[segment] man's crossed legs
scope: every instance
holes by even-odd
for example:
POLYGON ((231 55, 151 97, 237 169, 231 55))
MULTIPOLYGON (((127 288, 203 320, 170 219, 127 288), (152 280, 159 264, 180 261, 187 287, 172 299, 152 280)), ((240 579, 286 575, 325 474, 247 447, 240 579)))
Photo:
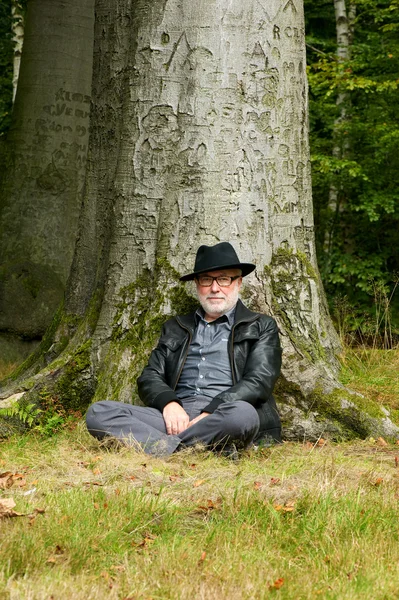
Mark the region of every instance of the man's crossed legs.
MULTIPOLYGON (((172 454, 175 450, 200 444, 212 449, 222 449, 236 443, 242 448, 247 447, 258 433, 260 422, 256 409, 248 403, 243 401, 222 404, 211 414, 196 423, 177 435, 167 435, 163 415, 158 409, 111 401, 100 401, 89 407, 86 417, 87 428, 94 437, 101 439, 109 435, 131 445, 137 444, 148 454, 153 454, 159 456, 166 456, 172 454)), ((192 421, 209 403, 209 398, 201 396, 181 400, 183 407, 192 421)))

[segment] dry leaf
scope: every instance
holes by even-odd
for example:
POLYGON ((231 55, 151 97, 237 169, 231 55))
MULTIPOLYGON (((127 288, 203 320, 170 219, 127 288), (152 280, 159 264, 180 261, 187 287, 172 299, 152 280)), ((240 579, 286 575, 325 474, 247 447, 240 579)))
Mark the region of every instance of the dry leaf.
POLYGON ((208 513, 212 511, 212 510, 219 509, 221 505, 222 501, 221 498, 218 498, 215 503, 213 500, 209 499, 207 500, 207 504, 205 505, 198 505, 196 509, 195 508, 195 512, 202 513, 208 513))
POLYGON ((93 474, 101 474, 101 470, 99 468, 95 468, 94 470, 93 468, 93 474))
POLYGON ((279 578, 273 583, 269 585, 269 589, 274 589, 278 590, 279 589, 283 586, 284 582, 284 580, 283 578, 279 578))
POLYGON ((26 480, 23 474, 19 473, 13 473, 9 471, 0 474, 0 489, 7 489, 16 484, 18 487, 22 487, 26 485, 26 480))
POLYGON ((395 467, 397 468, 399 465, 399 457, 397 456, 395 456, 395 467))
POLYGON ((379 478, 378 477, 374 483, 375 486, 379 486, 383 483, 383 479, 384 478, 380 477, 379 478))
POLYGON ((322 447, 327 444, 327 441, 325 439, 321 438, 320 438, 317 443, 317 446, 322 447))
POLYGON ((262 483, 258 481, 255 481, 254 483, 254 487, 257 491, 258 490, 262 487, 262 483))
POLYGON ((198 562, 198 564, 199 564, 203 563, 206 557, 206 551, 203 551, 201 554, 201 556, 198 562))
POLYGON ((198 487, 205 483, 205 480, 197 480, 193 485, 194 487, 198 487))
POLYGON ((95 502, 94 505, 94 509, 98 510, 99 508, 99 503, 95 502))
POLYGON ((385 440, 384 438, 380 437, 376 440, 376 444, 380 446, 384 446, 382 447, 388 446, 388 444, 385 440))
POLYGON ((16 505, 13 499, 14 498, 6 498, 4 499, 0 499, 0 518, 16 517, 23 516, 25 515, 22 513, 15 512, 13 509, 16 505))
POLYGON ((273 505, 276 511, 287 512, 293 512, 295 508, 295 500, 292 500, 287 502, 283 505, 279 504, 275 504, 273 505))
POLYGON ((270 486, 272 486, 276 485, 280 483, 280 478, 274 478, 272 477, 270 481, 270 486))

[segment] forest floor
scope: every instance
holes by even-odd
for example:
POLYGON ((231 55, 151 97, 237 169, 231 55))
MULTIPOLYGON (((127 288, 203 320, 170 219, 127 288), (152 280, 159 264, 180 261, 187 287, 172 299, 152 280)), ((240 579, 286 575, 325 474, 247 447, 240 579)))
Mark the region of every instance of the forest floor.
MULTIPOLYGON (((248 451, 237 463, 206 452, 186 451, 161 461, 130 449, 106 447, 90 437, 80 421, 71 429, 66 428, 50 438, 36 432, 0 441, 0 511, 14 516, 0 518, 0 600, 73 600, 260 599, 272 597, 289 600, 321 598, 334 599, 398 599, 399 579, 399 446, 379 438, 340 444, 325 442, 284 443, 274 447, 248 451)), ((389 406, 397 408, 399 351, 350 351, 344 356, 344 382, 389 406)))

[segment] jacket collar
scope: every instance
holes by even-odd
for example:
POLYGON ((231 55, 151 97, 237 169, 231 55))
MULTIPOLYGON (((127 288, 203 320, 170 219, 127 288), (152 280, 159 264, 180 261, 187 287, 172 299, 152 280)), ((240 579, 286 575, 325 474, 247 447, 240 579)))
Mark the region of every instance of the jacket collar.
MULTIPOLYGON (((259 317, 259 313, 254 312, 249 309, 244 305, 240 299, 239 299, 237 303, 234 318, 234 326, 242 322, 250 322, 255 320, 259 317)), ((176 317, 177 321, 186 329, 188 329, 193 333, 196 326, 195 315, 196 311, 195 311, 187 315, 180 315, 176 317)))

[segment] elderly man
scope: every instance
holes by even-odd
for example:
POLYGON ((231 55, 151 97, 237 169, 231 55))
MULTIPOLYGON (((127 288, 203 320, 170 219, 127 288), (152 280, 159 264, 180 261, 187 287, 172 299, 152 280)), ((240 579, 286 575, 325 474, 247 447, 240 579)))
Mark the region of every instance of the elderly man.
POLYGON ((89 408, 86 419, 89 432, 100 439, 107 435, 138 445, 150 454, 168 455, 179 449, 200 443, 211 449, 221 450, 228 456, 236 456, 236 448, 246 448, 254 439, 281 440, 281 426, 272 391, 281 368, 281 350, 276 322, 271 317, 251 311, 238 299, 243 277, 254 271, 256 265, 240 262, 231 243, 223 242, 213 246, 201 246, 197 253, 194 272, 181 277, 182 281, 195 280, 200 307, 194 313, 169 319, 165 324, 160 339, 138 381, 138 393, 145 407, 110 401, 97 402, 89 408))

